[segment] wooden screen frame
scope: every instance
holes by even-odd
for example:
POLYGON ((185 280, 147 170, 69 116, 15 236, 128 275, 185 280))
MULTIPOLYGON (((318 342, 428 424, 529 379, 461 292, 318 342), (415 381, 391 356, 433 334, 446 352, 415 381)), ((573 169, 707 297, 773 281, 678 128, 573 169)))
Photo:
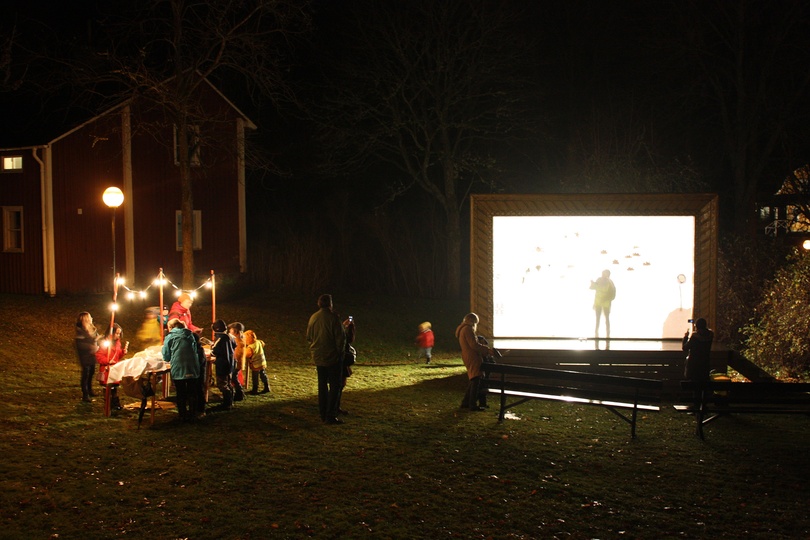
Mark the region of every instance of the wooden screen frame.
POLYGON ((471 310, 480 316, 479 333, 496 338, 493 334, 493 216, 693 216, 695 220, 695 255, 693 312, 707 319, 710 327, 715 327, 717 294, 718 198, 716 194, 703 193, 699 194, 607 194, 471 195, 470 268, 470 298, 471 310))

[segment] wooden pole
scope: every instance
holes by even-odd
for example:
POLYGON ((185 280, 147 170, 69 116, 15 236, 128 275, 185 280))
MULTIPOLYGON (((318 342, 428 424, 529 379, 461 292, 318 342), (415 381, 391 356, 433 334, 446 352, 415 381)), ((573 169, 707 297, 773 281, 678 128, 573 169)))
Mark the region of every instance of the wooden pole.
POLYGON ((163 287, 164 277, 163 269, 160 267, 158 276, 159 294, 159 312, 158 319, 160 327, 161 345, 163 344, 164 338, 164 329, 163 310, 164 294, 163 287))
MULTIPOLYGON (((111 308, 111 314, 109 330, 107 338, 108 339, 107 364, 104 368, 108 373, 109 369, 109 362, 111 357, 112 343, 114 332, 115 314, 117 307, 117 295, 119 280, 119 275, 117 272, 114 276, 113 296, 111 308)), ((109 417, 111 414, 111 391, 109 381, 105 381, 105 385, 104 408, 105 416, 109 417)))

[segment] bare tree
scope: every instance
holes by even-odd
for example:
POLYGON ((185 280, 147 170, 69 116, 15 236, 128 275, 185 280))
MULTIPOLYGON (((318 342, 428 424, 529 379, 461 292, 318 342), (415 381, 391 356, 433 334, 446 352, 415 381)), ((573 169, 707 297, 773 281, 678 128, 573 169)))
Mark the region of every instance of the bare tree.
POLYGON ((387 163, 399 171, 382 181, 388 202, 414 187, 422 190, 439 203, 444 212, 447 265, 446 288, 449 295, 456 298, 460 294, 461 244, 461 208, 476 183, 491 184, 488 175, 495 164, 492 146, 529 133, 533 118, 528 109, 529 96, 537 100, 527 74, 533 68, 532 45, 518 27, 526 22, 518 8, 487 1, 450 0, 439 2, 428 0, 354 2, 331 53, 324 58, 328 80, 320 100, 319 118, 325 118, 319 141, 334 157, 332 173, 356 170, 369 163, 387 163))
POLYGON ((292 35, 307 31, 306 1, 300 0, 226 0, 213 2, 202 0, 146 0, 134 3, 134 9, 105 19, 97 26, 102 35, 93 39, 85 55, 76 55, 63 61, 72 75, 71 83, 77 82, 106 100, 117 100, 135 96, 153 110, 161 112, 153 126, 155 133, 168 127, 175 128, 179 179, 182 191, 183 287, 192 288, 195 278, 193 248, 193 197, 192 166, 200 146, 211 142, 205 135, 215 131, 216 118, 199 103, 200 87, 209 79, 224 81, 267 99, 275 100, 291 96, 283 77, 285 60, 289 57, 288 45, 292 35), (207 131, 198 127, 208 125, 207 131))
POLYGON ((689 2, 687 10, 682 3, 676 3, 676 11, 682 18, 680 27, 686 37, 686 62, 698 68, 698 75, 691 79, 693 91, 698 92, 702 103, 708 98, 709 108, 703 111, 714 125, 719 125, 722 144, 733 184, 735 220, 738 230, 746 230, 755 217, 754 201, 764 178, 778 179, 798 164, 783 163, 773 168, 785 146, 796 145, 787 136, 790 127, 802 124, 801 116, 810 88, 810 72, 806 67, 809 59, 806 41, 810 11, 806 2, 795 0, 771 3, 748 0, 733 2, 699 1, 689 2))

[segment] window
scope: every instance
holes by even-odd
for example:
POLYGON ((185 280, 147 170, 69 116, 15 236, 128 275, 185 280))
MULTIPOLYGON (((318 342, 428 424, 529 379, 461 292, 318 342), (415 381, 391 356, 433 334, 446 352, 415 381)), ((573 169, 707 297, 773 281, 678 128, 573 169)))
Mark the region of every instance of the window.
POLYGON ((21 172, 23 167, 23 160, 22 156, 4 156, 2 159, 2 172, 21 172))
MULTIPOLYGON (((201 164, 200 155, 200 130, 198 125, 188 125, 188 141, 190 157, 190 166, 198 166, 201 164)), ((174 126, 174 159, 175 165, 179 165, 179 143, 177 126, 174 126)))
POLYGON ((2 208, 3 220, 3 252, 10 252, 23 253, 23 211, 22 207, 15 207, 9 206, 2 208))
MULTIPOLYGON (((193 229, 192 233, 193 237, 193 250, 202 250, 201 225, 201 210, 193 210, 193 229)), ((182 251, 183 247, 182 230, 182 213, 179 209, 176 213, 176 251, 182 251)))

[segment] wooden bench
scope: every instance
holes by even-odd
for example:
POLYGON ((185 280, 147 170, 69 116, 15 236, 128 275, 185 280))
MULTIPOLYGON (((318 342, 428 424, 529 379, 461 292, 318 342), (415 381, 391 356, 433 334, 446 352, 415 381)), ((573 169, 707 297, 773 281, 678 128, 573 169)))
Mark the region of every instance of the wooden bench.
POLYGON ((682 389, 693 394, 699 392, 699 405, 696 410, 695 405, 673 405, 677 411, 694 414, 696 419, 696 435, 704 440, 704 431, 703 426, 723 416, 734 414, 810 414, 810 383, 753 382, 713 381, 681 381, 682 389))
POLYGON ((658 411, 663 382, 659 380, 522 366, 506 364, 489 364, 485 363, 482 367, 488 378, 486 382, 488 393, 500 395, 500 400, 498 420, 502 422, 508 409, 534 399, 541 399, 570 402, 580 404, 601 406, 615 414, 631 426, 631 436, 635 439, 638 410, 658 411), (509 397, 515 400, 508 403, 509 397))

